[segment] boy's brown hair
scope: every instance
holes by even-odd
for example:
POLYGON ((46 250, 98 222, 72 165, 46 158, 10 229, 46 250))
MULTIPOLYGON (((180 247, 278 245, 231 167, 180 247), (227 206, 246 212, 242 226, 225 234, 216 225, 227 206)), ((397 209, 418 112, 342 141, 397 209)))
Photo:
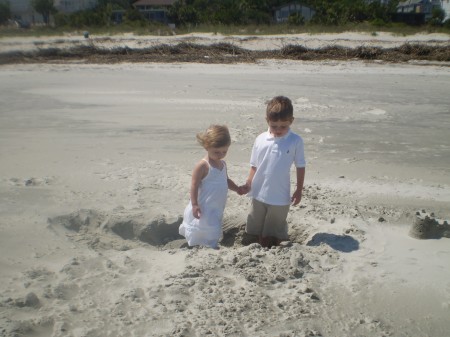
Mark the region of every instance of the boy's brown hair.
POLYGON ((267 121, 274 121, 272 122, 281 121, 287 121, 293 119, 293 107, 292 103, 290 99, 284 96, 276 96, 267 102, 266 117, 267 121))

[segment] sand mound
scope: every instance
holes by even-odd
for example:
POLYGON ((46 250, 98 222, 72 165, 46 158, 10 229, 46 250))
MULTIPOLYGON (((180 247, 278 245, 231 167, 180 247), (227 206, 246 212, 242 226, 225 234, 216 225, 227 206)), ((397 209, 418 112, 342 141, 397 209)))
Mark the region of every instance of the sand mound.
POLYGON ((420 212, 416 212, 416 216, 410 230, 409 235, 415 238, 420 239, 431 239, 450 238, 450 226, 447 220, 440 220, 435 217, 434 213, 427 213, 424 209, 420 212))

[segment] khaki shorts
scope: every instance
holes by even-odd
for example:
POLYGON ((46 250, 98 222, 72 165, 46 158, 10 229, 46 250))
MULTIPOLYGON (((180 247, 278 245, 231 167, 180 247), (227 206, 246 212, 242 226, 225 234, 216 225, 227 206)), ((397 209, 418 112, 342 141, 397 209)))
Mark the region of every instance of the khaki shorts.
POLYGON ((288 227, 286 221, 290 205, 276 206, 278 205, 270 205, 259 201, 255 199, 252 199, 251 209, 247 219, 246 228, 246 232, 249 234, 265 237, 272 236, 282 240, 288 240, 288 227))

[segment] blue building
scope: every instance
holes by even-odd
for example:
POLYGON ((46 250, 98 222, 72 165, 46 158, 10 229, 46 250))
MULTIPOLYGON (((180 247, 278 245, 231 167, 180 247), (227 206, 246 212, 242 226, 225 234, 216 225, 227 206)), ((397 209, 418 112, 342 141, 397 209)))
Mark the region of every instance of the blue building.
POLYGON ((168 19, 167 14, 170 7, 174 4, 175 0, 139 0, 132 4, 145 18, 151 21, 156 21, 164 23, 168 23, 168 19))
POLYGON ((423 15, 425 22, 432 18, 432 14, 433 8, 442 8, 441 4, 442 0, 409 0, 405 1, 400 1, 397 8, 397 13, 423 15))
POLYGON ((300 15, 304 18, 305 22, 310 21, 313 16, 315 15, 315 11, 311 8, 298 2, 290 2, 276 8, 274 12, 274 21, 277 23, 282 23, 288 21, 289 16, 296 14, 300 15))

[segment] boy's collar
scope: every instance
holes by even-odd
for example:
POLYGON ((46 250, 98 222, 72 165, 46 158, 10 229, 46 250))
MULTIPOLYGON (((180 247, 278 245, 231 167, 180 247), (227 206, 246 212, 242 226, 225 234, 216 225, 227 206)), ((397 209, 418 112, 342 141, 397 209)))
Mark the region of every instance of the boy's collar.
POLYGON ((279 139, 284 139, 288 137, 291 132, 291 131, 290 127, 288 131, 284 136, 280 137, 276 137, 272 134, 270 133, 270 129, 269 127, 267 131, 267 135, 266 139, 268 140, 279 139))

